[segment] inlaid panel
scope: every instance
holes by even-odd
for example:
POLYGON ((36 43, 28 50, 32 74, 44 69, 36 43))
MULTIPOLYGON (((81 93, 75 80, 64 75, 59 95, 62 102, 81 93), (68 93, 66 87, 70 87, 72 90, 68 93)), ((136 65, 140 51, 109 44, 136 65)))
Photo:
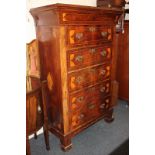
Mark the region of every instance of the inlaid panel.
POLYGON ((104 80, 110 78, 110 74, 111 70, 110 64, 105 64, 107 65, 100 65, 96 67, 92 67, 90 68, 84 69, 80 71, 73 72, 68 74, 68 87, 69 91, 72 91, 76 90, 81 89, 87 86, 96 84, 96 82, 99 82, 104 80))
POLYGON ((91 65, 102 63, 106 63, 106 62, 111 60, 112 52, 111 46, 109 45, 110 46, 93 47, 89 48, 79 49, 67 51, 67 60, 68 70, 79 69, 77 68, 85 67, 91 65))

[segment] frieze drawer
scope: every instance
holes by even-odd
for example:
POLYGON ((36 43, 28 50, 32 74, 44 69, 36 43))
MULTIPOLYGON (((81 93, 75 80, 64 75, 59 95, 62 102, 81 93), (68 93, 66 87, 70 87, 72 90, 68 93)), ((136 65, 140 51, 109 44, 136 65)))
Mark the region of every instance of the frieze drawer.
POLYGON ((83 11, 82 13, 82 10, 80 14, 80 12, 74 12, 64 11, 66 12, 61 12, 60 15, 60 23, 63 24, 68 24, 73 23, 77 24, 82 23, 80 24, 87 23, 85 24, 92 23, 97 23, 102 24, 104 20, 105 23, 105 21, 109 23, 109 24, 112 23, 111 17, 110 19, 109 17, 104 15, 103 13, 99 14, 91 14, 87 12, 83 11))

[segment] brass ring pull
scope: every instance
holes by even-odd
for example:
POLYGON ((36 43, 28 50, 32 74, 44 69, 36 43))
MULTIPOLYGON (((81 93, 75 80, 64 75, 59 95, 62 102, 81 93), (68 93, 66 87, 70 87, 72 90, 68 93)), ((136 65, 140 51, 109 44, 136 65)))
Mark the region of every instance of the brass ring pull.
POLYGON ((105 75, 106 71, 107 70, 102 69, 100 72, 101 75, 105 75))
POLYGON ((100 105, 100 108, 103 109, 105 108, 105 103, 104 103, 100 105))
POLYGON ((107 50, 103 50, 100 54, 104 57, 105 57, 107 52, 105 51, 107 50))
POLYGON ((42 113, 42 110, 39 104, 37 108, 37 109, 39 113, 42 113))
POLYGON ((108 33, 109 32, 101 32, 101 35, 104 37, 106 37, 108 33))
POLYGON ((83 36, 83 33, 81 32, 75 34, 76 39, 80 40, 83 36))
POLYGON ((81 120, 86 116, 84 114, 80 114, 78 117, 79 120, 81 120))
POLYGON ((79 56, 81 55, 78 56, 74 59, 79 62, 82 62, 83 60, 83 56, 79 56))
POLYGON ((106 88, 105 87, 101 87, 100 90, 100 92, 103 92, 101 93, 105 92, 106 88))

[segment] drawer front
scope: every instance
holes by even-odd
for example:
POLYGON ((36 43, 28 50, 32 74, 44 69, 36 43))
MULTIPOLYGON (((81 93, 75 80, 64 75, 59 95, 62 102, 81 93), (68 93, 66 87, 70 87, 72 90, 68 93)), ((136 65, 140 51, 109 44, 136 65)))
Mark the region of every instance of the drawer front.
POLYGON ((104 64, 106 65, 102 65, 95 67, 84 69, 80 71, 73 72, 68 74, 68 88, 70 92, 80 89, 81 89, 87 86, 96 84, 96 82, 100 82, 106 79, 109 79, 110 77, 111 68, 110 64, 104 64))
POLYGON ((96 100, 92 100, 88 102, 87 102, 85 106, 79 111, 73 112, 72 114, 71 121, 71 125, 72 129, 78 127, 83 124, 86 123, 93 118, 99 116, 98 106, 97 102, 99 101, 96 100))
POLYGON ((102 14, 96 13, 97 14, 90 12, 92 13, 84 12, 75 12, 71 11, 73 12, 65 11, 67 12, 61 12, 60 15, 60 23, 63 24, 78 23, 76 24, 83 23, 81 24, 86 23, 86 24, 94 22, 97 23, 102 23, 102 25, 104 20, 104 24, 105 23, 109 22, 107 23, 112 24, 114 19, 114 17, 112 20, 112 17, 105 16, 102 12, 102 14))
POLYGON ((101 97, 105 97, 106 95, 110 93, 110 82, 108 79, 108 81, 98 84, 97 85, 90 88, 83 89, 83 90, 77 93, 72 94, 69 98, 70 108, 72 112, 79 110, 85 106, 85 105, 93 100, 97 99, 101 97))
POLYGON ((67 51, 67 62, 68 70, 72 70, 82 68, 80 67, 85 67, 91 65, 102 63, 107 62, 105 61, 109 61, 111 60, 112 52, 111 46, 101 46, 103 47, 98 47, 86 48, 77 50, 73 50, 67 51))
POLYGON ((80 110, 72 113, 71 116, 71 128, 74 129, 81 126, 83 124, 105 114, 107 108, 108 110, 111 99, 110 96, 104 97, 98 96, 98 98, 91 100, 85 104, 85 106, 80 110))
POLYGON ((80 45, 89 44, 107 41, 112 41, 112 29, 111 27, 95 26, 69 26, 67 32, 68 36, 68 40, 67 44, 70 46, 75 46, 80 45))
POLYGON ((80 111, 72 113, 71 116, 71 129, 74 129, 86 122, 88 121, 88 116, 86 107, 84 108, 80 111))

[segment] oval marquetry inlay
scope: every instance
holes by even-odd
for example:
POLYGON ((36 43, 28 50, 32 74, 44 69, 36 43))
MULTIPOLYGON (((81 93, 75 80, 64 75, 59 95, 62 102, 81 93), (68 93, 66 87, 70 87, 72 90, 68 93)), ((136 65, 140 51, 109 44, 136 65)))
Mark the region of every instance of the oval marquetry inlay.
POLYGON ((53 89, 53 79, 51 73, 49 72, 47 76, 47 84, 50 91, 53 89))

